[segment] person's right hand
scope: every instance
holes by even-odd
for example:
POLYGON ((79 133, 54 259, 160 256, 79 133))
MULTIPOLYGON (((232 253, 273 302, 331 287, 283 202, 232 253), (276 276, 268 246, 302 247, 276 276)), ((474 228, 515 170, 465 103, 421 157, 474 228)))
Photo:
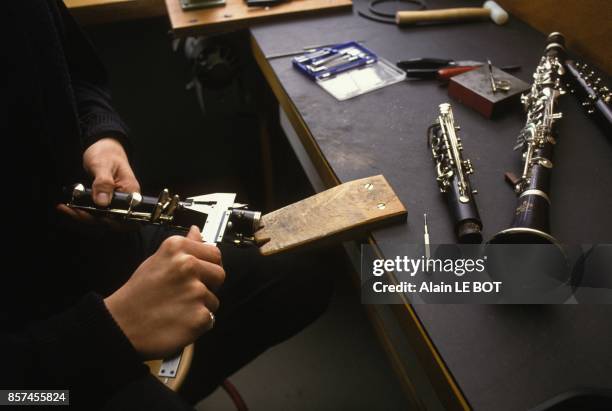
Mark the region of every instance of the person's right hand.
POLYGON ((113 317, 134 347, 146 359, 159 359, 175 353, 192 342, 212 325, 211 312, 215 312, 220 304, 214 293, 225 279, 225 273, 221 265, 221 253, 217 247, 202 243, 200 231, 194 225, 186 237, 174 236, 165 240, 155 254, 143 262, 123 286, 104 300, 107 307, 113 317))

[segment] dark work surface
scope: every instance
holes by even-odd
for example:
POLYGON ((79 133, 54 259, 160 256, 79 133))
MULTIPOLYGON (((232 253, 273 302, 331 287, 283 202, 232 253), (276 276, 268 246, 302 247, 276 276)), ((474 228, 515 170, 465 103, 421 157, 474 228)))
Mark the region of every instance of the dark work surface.
MULTIPOLYGON (((478 306, 418 305, 414 309, 472 407, 479 410, 514 410, 527 409, 559 393, 580 387, 612 388, 612 306, 478 306)), ((376 231, 374 237, 383 252, 393 244, 422 243, 423 213, 427 211, 432 244, 455 242, 448 212, 437 188, 431 156, 426 146, 425 130, 438 114, 438 104, 449 100, 446 89, 433 82, 406 82, 340 103, 291 67, 290 58, 270 60, 275 73, 300 113, 333 170, 342 182, 381 173, 389 180, 409 212, 407 224, 376 231)), ((360 40, 366 41, 365 46, 392 62, 415 57, 450 57, 460 59, 491 59, 498 66, 520 64, 523 69, 516 75, 528 83, 543 51, 545 36, 514 18, 505 27, 486 22, 405 28, 371 22, 348 12, 330 16, 270 24, 251 29, 254 37, 265 55, 295 50, 307 45, 360 40)), ((573 96, 567 95, 559 105, 563 115, 554 161, 551 222, 554 236, 566 243, 612 243, 612 144, 580 110, 573 96)), ((474 111, 451 101, 464 143, 466 157, 473 161, 476 171, 471 183, 481 192, 477 197, 486 239, 509 225, 516 201, 514 193, 503 181, 503 173, 510 170, 518 172, 521 159, 512 149, 525 118, 520 108, 494 120, 487 120, 474 111)), ((430 8, 448 6, 451 2, 430 1, 430 8)), ((475 5, 481 2, 452 2, 453 5, 475 5)))

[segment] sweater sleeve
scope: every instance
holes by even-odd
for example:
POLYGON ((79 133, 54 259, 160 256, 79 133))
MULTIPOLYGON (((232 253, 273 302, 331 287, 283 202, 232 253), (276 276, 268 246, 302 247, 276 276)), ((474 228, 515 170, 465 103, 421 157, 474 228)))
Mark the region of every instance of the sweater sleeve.
POLYGON ((84 149, 104 137, 113 137, 120 141, 129 154, 131 148, 128 139, 128 128, 113 107, 110 92, 108 86, 108 75, 105 68, 87 37, 71 15, 62 1, 58 1, 60 17, 63 31, 62 36, 69 71, 71 76, 73 90, 76 101, 76 107, 82 134, 82 141, 84 149))
POLYGON ((4 388, 53 388, 58 389, 70 387, 72 397, 77 398, 94 395, 100 400, 107 398, 119 389, 130 382, 147 374, 148 370, 140 357, 107 310, 101 297, 93 293, 82 298, 80 302, 68 310, 44 321, 32 324, 19 333, 0 335, 0 345, 3 353, 9 353, 8 360, 9 364, 14 362, 13 373, 0 373, 0 385, 4 388))

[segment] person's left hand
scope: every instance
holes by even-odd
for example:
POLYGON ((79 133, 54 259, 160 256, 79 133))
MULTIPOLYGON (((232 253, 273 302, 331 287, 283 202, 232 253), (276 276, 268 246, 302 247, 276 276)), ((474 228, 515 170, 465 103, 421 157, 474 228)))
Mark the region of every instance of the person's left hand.
POLYGON ((126 153, 122 146, 116 139, 110 138, 103 138, 98 141, 87 148, 83 155, 83 168, 95 178, 92 185, 93 193, 93 197, 95 204, 101 207, 105 207, 109 205, 112 198, 112 194, 115 190, 129 193, 136 192, 140 192, 140 186, 132 170, 126 153))
MULTIPOLYGON (((140 186, 132 170, 126 153, 122 145, 115 138, 102 138, 86 149, 83 155, 83 165, 85 170, 93 176, 94 180, 92 186, 94 203, 100 207, 105 207, 109 205, 114 191, 118 191, 130 193, 135 192, 140 192, 140 186)), ((83 219, 88 217, 87 213, 77 211, 60 204, 59 208, 64 212, 71 215, 76 218, 83 219)))

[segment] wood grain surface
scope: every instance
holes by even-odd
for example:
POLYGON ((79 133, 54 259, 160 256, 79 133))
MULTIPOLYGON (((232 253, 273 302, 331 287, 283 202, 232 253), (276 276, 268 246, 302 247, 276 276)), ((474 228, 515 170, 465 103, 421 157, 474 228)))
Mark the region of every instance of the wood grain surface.
POLYGON ((345 237, 360 235, 384 222, 395 221, 406 216, 406 209, 382 174, 345 183, 265 215, 262 218, 263 228, 254 235, 259 244, 265 242, 260 248, 261 255, 270 255, 300 247, 324 240, 331 240, 340 236, 345 237))
POLYGON ((147 361, 146 364, 148 366, 151 373, 169 388, 174 391, 178 390, 185 380, 190 369, 193 358, 194 347, 192 343, 184 349, 182 354, 181 361, 178 368, 176 378, 167 378, 158 376, 159 371, 163 360, 155 360, 147 361))
POLYGON ((272 7, 247 7, 245 0, 227 0, 226 6, 207 8, 189 11, 183 11, 178 0, 165 0, 172 27, 175 35, 180 36, 191 34, 203 34, 213 32, 226 31, 248 27, 253 24, 291 16, 322 13, 350 9, 352 5, 352 0, 291 0, 272 7))
POLYGON ((164 16, 166 13, 166 8, 163 0, 65 0, 65 4, 69 8, 71 13, 81 25, 90 25, 101 24, 141 19, 164 16))
POLYGON ((133 0, 64 0, 65 5, 70 9, 73 9, 83 7, 87 7, 102 6, 110 4, 123 3, 127 3, 135 1, 133 0))
POLYGON ((572 51, 582 55, 608 73, 612 75, 612 49, 609 44, 612 36, 612 1, 606 0, 515 0, 498 0, 499 4, 514 16, 519 18, 538 30, 547 34, 554 31, 562 32, 566 37, 568 47, 572 51))

